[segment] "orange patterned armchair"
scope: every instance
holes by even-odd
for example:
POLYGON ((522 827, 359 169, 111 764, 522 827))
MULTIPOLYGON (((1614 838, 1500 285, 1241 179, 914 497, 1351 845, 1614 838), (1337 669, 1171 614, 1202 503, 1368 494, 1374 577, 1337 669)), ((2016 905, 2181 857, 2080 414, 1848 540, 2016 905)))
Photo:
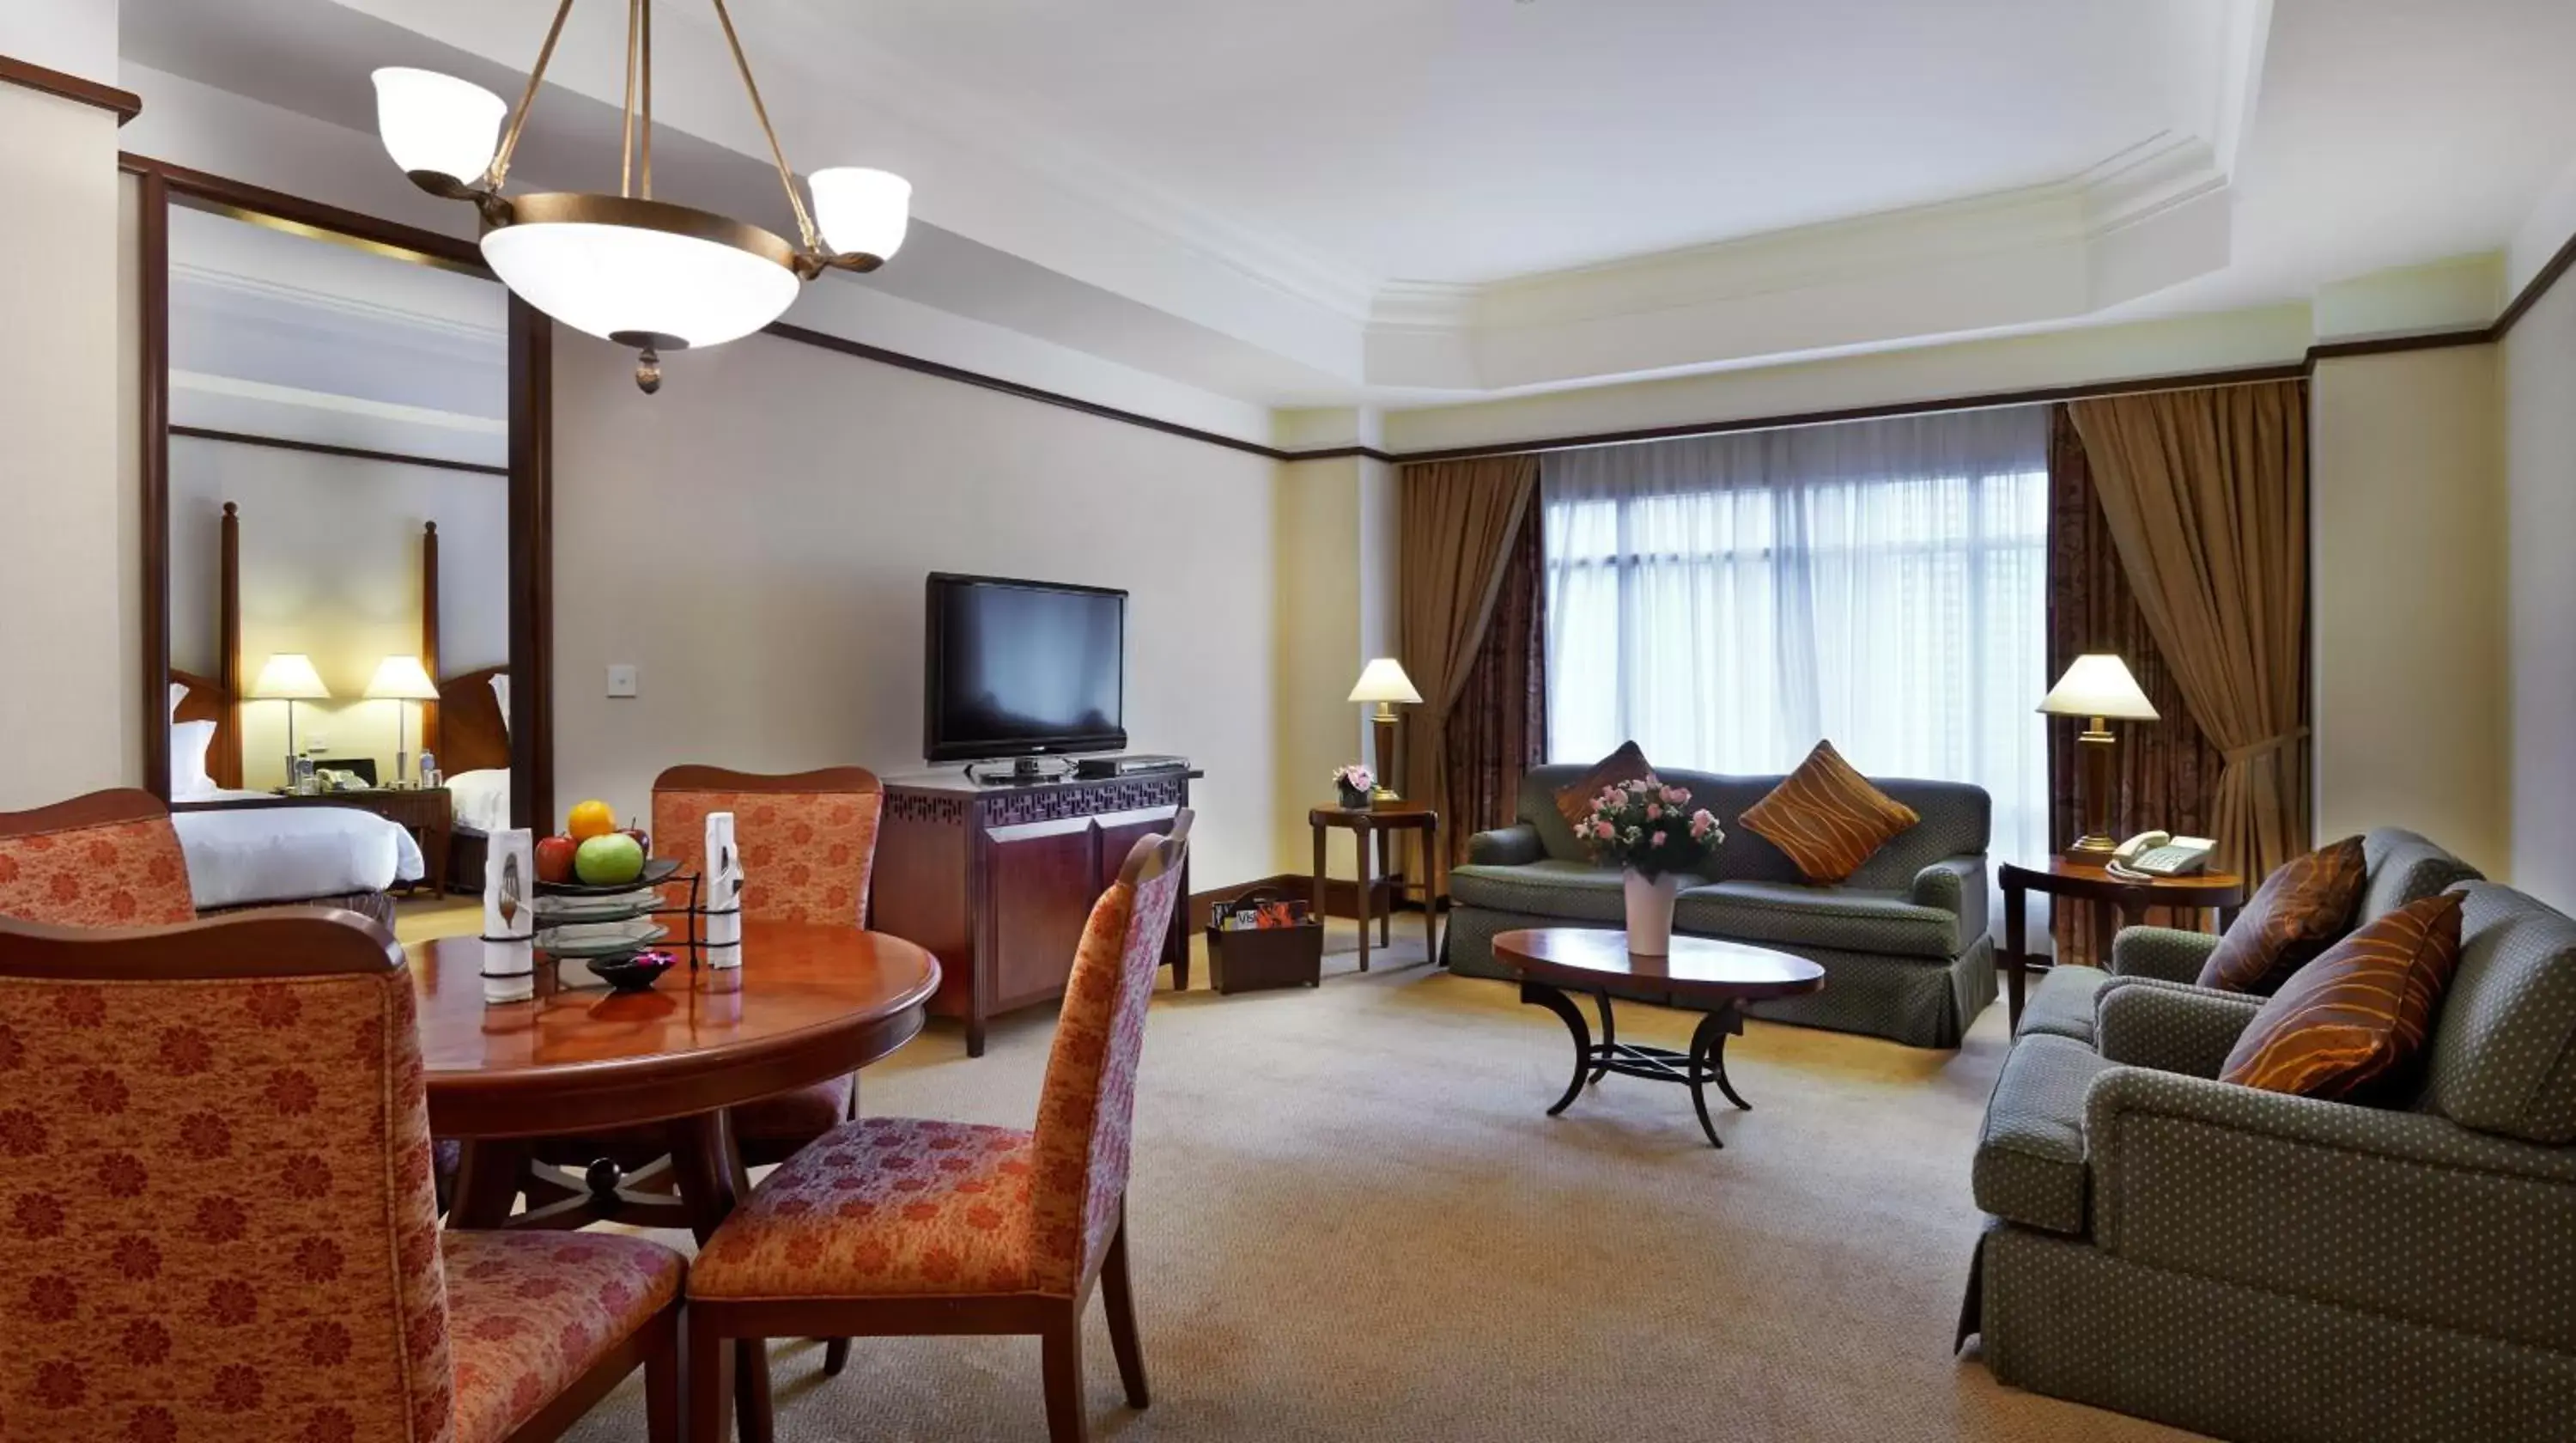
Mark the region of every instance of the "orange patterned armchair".
POLYGON ((278 911, 170 927, 97 931, 0 920, 0 1291, 10 1322, 0 1356, 0 1436, 174 1443, 186 1439, 479 1443, 554 1438, 641 1363, 655 1443, 677 1439, 676 1334, 685 1265, 679 1255, 640 1238, 439 1232, 431 1199, 431 1153, 411 983, 401 950, 382 929, 344 914, 278 911))
MULTIPOLYGON (((1080 1352, 1081 1318, 1095 1281, 1103 1288, 1114 1355, 1131 1406, 1149 1403, 1128 1272, 1123 1221, 1137 1063, 1164 937, 1176 911, 1190 812, 1180 812, 1168 837, 1143 837, 1090 915, 1068 985, 1033 1131, 914 1119, 872 1118, 847 1122, 780 1167, 704 1245, 693 1267, 689 1348, 695 1378, 718 1378, 734 1356, 726 1341, 745 1337, 1032 1333, 1040 1336, 1050 1439, 1078 1443, 1086 1437, 1080 1352)), ((730 1387, 692 1388, 692 1437, 725 1439, 730 1387)))
POLYGON ((164 802, 139 788, 96 792, 44 808, 0 815, 0 917, 79 927, 121 927, 189 922, 197 918, 184 856, 164 802))

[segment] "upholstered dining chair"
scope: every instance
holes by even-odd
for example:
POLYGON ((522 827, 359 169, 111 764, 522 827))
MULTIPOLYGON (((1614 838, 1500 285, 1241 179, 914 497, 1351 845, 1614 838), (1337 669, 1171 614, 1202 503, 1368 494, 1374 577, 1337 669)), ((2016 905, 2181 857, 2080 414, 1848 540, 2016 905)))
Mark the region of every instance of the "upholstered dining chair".
POLYGON ((1103 1289, 1113 1350, 1130 1406, 1147 1407, 1149 1396, 1133 1305, 1124 1217, 1136 1072, 1163 939, 1174 918, 1191 812, 1180 812, 1169 835, 1142 837, 1090 914, 1071 974, 1032 1131, 916 1119, 868 1118, 845 1123, 776 1170, 701 1249, 692 1271, 689 1343, 692 1377, 718 1383, 691 1389, 691 1437, 701 1443, 727 1439, 732 1389, 721 1382, 735 1338, 1030 1334, 1041 1337, 1048 1432, 1053 1443, 1081 1443, 1086 1437, 1080 1322, 1095 1282, 1103 1289))
POLYGON ((411 977, 390 934, 355 914, 281 908, 156 929, 80 929, 0 920, 0 1294, 9 1309, 8 1345, 0 1350, 0 1416, 12 1437, 140 1440, 249 1439, 486 1443, 554 1438, 641 1364, 653 1443, 678 1439, 677 1335, 685 1261, 642 1238, 440 1232, 432 1209, 428 1128, 411 977))
POLYGON ((69 927, 121 927, 189 922, 197 919, 183 852, 164 802, 141 789, 115 789, 92 793, 31 811, 0 812, 0 916, 69 927))

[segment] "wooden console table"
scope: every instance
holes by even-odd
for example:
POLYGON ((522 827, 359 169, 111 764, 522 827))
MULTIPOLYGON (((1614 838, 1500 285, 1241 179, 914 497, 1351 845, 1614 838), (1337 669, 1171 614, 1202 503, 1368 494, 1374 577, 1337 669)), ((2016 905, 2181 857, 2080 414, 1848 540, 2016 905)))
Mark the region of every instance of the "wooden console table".
MULTIPOLYGON (((871 890, 871 926, 929 949, 942 963, 943 978, 930 1012, 965 1020, 968 1056, 981 1056, 990 1017, 1062 997, 1089 910, 1117 875, 1137 837, 1166 832, 1201 772, 1175 770, 1113 779, 978 783, 953 768, 884 778, 885 800, 871 890)), ((1176 990, 1187 990, 1189 963, 1187 920, 1177 914, 1164 943, 1176 990)))
POLYGON ((2031 967, 2026 945, 2026 904, 2029 891, 2093 903, 2092 932, 2095 965, 2108 968, 2115 932, 2139 919, 2147 908, 2217 909, 2219 929, 2223 933, 2244 901, 2243 879, 2230 873, 2208 872, 2168 878, 2128 878, 2113 875, 2100 865, 2071 861, 2061 856, 2039 865, 2003 864, 1999 870, 2006 933, 2000 959, 2006 971, 2009 1028, 2018 1030, 2024 1003, 2026 971, 2031 967))

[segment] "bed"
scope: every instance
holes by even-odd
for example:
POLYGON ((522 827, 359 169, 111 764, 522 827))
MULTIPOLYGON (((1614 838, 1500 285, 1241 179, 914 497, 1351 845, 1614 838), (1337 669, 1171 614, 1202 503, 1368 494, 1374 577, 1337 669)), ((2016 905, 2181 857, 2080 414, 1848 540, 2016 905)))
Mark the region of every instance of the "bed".
POLYGON ((428 871, 419 846, 406 828, 356 807, 307 798, 290 799, 242 788, 239 516, 236 504, 226 503, 221 520, 216 675, 169 668, 170 800, 198 911, 205 913, 287 903, 329 904, 392 921, 391 888, 418 882, 428 871))

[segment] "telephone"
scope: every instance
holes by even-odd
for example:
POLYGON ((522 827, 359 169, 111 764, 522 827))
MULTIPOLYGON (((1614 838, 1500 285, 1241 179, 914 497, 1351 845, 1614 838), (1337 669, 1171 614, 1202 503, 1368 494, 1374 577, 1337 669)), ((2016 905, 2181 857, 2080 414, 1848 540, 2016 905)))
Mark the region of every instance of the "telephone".
POLYGON ((2175 836, 2160 830, 2148 830, 2129 839, 2116 849, 2105 866, 2112 874, 2136 879, 2176 877, 2199 873, 2207 867, 2216 843, 2211 839, 2175 836))
POLYGON ((370 782, 352 770, 325 767, 316 769, 319 788, 326 792, 370 790, 370 782))

